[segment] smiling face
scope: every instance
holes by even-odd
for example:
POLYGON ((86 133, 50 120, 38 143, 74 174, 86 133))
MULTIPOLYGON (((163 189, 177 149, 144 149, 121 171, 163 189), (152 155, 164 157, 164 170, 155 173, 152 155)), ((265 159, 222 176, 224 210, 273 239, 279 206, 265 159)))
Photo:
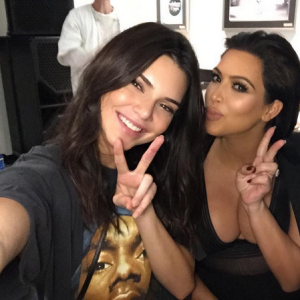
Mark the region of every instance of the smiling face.
POLYGON ((127 150, 137 145, 147 143, 153 140, 167 129, 172 119, 174 114, 178 109, 187 88, 186 77, 184 73, 170 57, 164 55, 160 57, 149 66, 140 76, 124 87, 108 93, 103 96, 101 106, 102 128, 106 139, 100 138, 100 149, 102 153, 113 154, 113 142, 119 137, 122 141, 124 149, 127 150))
POLYGON ((208 133, 214 136, 220 136, 233 135, 256 131, 262 134, 266 123, 266 112, 269 106, 264 103, 265 90, 262 75, 262 64, 260 59, 246 52, 231 49, 224 54, 220 62, 213 72, 213 78, 206 91, 206 101, 207 111, 206 126, 208 133))
MULTIPOLYGON (((84 299, 89 300, 118 300, 125 299, 129 300, 140 299, 144 299, 149 287, 151 272, 150 263, 145 251, 141 238, 134 220, 131 216, 121 216, 120 225, 121 234, 120 235, 112 225, 109 226, 106 238, 102 248, 101 254, 95 267, 95 271, 84 299)), ((101 234, 102 228, 100 227, 96 232, 92 239, 90 249, 82 262, 82 268, 79 287, 81 288, 86 277, 94 256, 96 247, 101 234)))

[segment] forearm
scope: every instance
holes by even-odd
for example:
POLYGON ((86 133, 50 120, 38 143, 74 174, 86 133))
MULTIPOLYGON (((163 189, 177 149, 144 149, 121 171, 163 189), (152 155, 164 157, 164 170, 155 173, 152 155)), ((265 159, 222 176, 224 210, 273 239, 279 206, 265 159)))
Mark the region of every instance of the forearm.
POLYGON ((85 50, 80 46, 77 47, 79 48, 65 49, 61 50, 58 54, 57 58, 60 64, 64 65, 65 66, 69 66, 73 68, 79 68, 84 66, 89 60, 92 56, 92 54, 88 54, 86 50, 85 50))
POLYGON ((297 244, 281 229, 269 210, 262 201, 259 206, 253 210, 248 209, 248 214, 252 230, 258 245, 269 267, 285 291, 290 292, 300 288, 300 250, 297 244))
POLYGON ((196 284, 192 294, 192 300, 217 300, 217 299, 206 286, 196 274, 195 276, 196 284))
POLYGON ((161 222, 156 215, 153 206, 151 204, 141 216, 136 219, 137 226, 142 238, 145 249, 149 258, 152 270, 157 278, 173 295, 179 299, 183 299, 191 293, 194 287, 194 260, 191 254, 183 247, 178 245, 172 238, 166 230, 161 222))
POLYGON ((30 224, 29 217, 27 213, 23 207, 18 203, 10 199, 4 198, 0 198, 0 274, 9 262, 12 260, 20 253, 26 244, 28 239, 30 224))

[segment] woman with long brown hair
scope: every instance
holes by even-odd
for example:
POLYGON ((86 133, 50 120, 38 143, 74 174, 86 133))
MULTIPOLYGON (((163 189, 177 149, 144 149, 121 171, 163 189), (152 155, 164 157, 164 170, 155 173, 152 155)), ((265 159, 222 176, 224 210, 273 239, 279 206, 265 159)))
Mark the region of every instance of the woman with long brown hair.
MULTIPOLYGON (((196 56, 189 42, 182 35, 156 23, 145 23, 126 30, 114 38, 98 53, 85 70, 77 92, 64 113, 56 135, 47 145, 34 147, 29 153, 22 155, 15 165, 0 173, 0 289, 2 299, 44 298, 59 300, 72 299, 76 294, 81 300, 84 294, 89 295, 89 284, 94 287, 99 274, 116 268, 118 255, 113 261, 106 250, 113 247, 110 242, 111 236, 127 234, 126 230, 136 232, 122 216, 131 215, 140 234, 132 246, 140 249, 136 258, 139 265, 148 259, 153 273, 163 286, 178 298, 185 298, 194 288, 194 260, 192 256, 195 237, 195 222, 198 216, 201 191, 198 180, 201 175, 202 154, 198 152, 203 132, 203 104, 196 56), (107 239, 97 229, 101 227, 103 232, 112 226, 116 229, 114 234, 109 233, 107 239)), ((142 299, 151 295, 152 284, 148 273, 129 273, 125 263, 118 267, 118 277, 97 293, 107 293, 111 299, 142 299), (143 288, 138 287, 142 280, 143 288), (126 280, 132 282, 128 286, 126 280)), ((150 268, 138 268, 145 271, 150 268)))

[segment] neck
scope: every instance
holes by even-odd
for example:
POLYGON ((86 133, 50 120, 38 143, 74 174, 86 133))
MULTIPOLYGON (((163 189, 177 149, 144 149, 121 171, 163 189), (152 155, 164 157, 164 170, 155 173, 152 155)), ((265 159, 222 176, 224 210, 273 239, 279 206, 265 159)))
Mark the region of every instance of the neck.
POLYGON ((262 130, 259 134, 256 130, 241 134, 223 137, 217 137, 212 147, 214 152, 214 157, 221 163, 227 167, 233 170, 238 170, 243 166, 247 164, 252 164, 256 156, 257 150, 262 138, 263 138, 264 133, 262 130))
POLYGON ((106 139, 102 138, 100 138, 99 143, 100 156, 100 160, 101 164, 109 168, 115 169, 114 168, 116 167, 114 158, 113 149, 106 139))
POLYGON ((92 5, 93 8, 97 11, 104 14, 108 14, 112 12, 113 10, 113 8, 111 4, 110 5, 110 0, 95 0, 93 4, 92 5))

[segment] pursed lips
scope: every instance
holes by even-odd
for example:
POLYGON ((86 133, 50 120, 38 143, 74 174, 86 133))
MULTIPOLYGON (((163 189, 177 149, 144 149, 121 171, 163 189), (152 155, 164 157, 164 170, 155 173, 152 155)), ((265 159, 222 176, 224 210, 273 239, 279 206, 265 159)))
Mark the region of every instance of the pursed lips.
POLYGON ((219 120, 222 116, 223 118, 223 114, 219 112, 219 111, 215 109, 210 107, 206 107, 206 116, 208 120, 219 120))

